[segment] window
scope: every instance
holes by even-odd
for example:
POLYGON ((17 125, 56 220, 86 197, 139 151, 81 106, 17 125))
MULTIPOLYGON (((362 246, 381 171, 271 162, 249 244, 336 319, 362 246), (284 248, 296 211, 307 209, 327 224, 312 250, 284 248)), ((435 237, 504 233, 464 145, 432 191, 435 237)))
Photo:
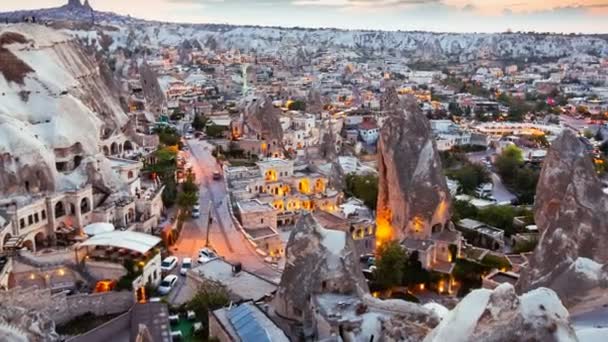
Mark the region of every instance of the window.
POLYGON ((25 228, 25 220, 26 219, 22 218, 20 220, 20 227, 21 229, 25 228))
POLYGON ((46 211, 44 210, 41 211, 41 216, 42 220, 45 220, 46 218, 46 211))
POLYGON ((260 220, 260 223, 264 224, 262 223, 264 223, 264 219, 262 217, 260 220))
POLYGON ((39 217, 38 213, 35 213, 34 215, 34 219, 35 223, 38 223, 39 221, 39 217))
POLYGON ((28 217, 28 225, 32 225, 33 223, 33 217, 34 216, 30 215, 28 217))

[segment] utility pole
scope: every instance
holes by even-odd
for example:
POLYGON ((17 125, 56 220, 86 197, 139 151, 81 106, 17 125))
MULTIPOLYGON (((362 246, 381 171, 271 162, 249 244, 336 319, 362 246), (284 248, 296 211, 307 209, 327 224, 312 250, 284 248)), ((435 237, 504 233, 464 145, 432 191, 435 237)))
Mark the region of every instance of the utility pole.
POLYGON ((208 218, 206 234, 206 239, 205 246, 208 247, 209 247, 209 235, 210 227, 213 221, 212 217, 211 216, 211 207, 213 204, 211 200, 209 200, 208 211, 208 218))

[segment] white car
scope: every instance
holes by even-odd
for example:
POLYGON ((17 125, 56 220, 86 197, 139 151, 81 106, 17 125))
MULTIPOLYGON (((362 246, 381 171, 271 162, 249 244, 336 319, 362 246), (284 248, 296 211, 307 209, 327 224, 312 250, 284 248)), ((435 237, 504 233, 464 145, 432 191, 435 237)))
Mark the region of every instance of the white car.
POLYGON ((173 288, 177 282, 178 278, 176 275, 167 275, 162 281, 158 288, 158 293, 162 295, 165 295, 169 293, 173 288))
POLYGON ((208 248, 204 248, 199 251, 199 257, 198 262, 202 264, 218 258, 218 256, 215 252, 208 248))
POLYGON ((164 272, 169 272, 175 268, 177 264, 178 260, 178 258, 174 256, 167 256, 161 263, 161 271, 164 272))
POLYGON ((192 259, 190 258, 184 258, 182 261, 182 262, 180 270, 180 275, 185 276, 188 270, 192 268, 192 259))
POLYGON ((196 218, 195 219, 200 217, 200 209, 198 207, 194 207, 192 210, 192 218, 196 218))

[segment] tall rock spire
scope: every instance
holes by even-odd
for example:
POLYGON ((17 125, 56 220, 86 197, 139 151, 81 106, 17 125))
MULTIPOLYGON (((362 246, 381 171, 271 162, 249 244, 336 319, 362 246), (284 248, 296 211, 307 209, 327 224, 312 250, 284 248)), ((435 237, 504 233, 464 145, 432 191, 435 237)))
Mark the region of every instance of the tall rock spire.
POLYGON ((380 105, 388 117, 381 131, 378 148, 379 188, 377 207, 377 240, 382 243, 392 239, 400 240, 409 237, 417 239, 427 239, 433 232, 442 230, 449 222, 451 215, 451 198, 428 120, 420 111, 415 98, 411 97, 401 100, 393 87, 387 89, 380 105))
POLYGON ((529 267, 522 272, 518 284, 518 289, 523 292, 540 287, 549 287, 556 291, 566 306, 571 307, 582 301, 593 291, 608 287, 608 266, 601 267, 608 263, 608 195, 602 190, 603 186, 595 171, 593 163, 583 143, 570 131, 566 130, 554 141, 544 162, 537 188, 535 203, 535 220, 541 234, 539 243, 529 261, 529 267))

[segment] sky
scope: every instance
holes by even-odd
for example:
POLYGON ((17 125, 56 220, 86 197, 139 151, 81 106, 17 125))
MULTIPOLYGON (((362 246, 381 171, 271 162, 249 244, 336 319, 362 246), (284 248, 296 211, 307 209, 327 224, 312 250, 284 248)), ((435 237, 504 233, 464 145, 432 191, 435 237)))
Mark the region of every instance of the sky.
MULTIPOLYGON (((332 27, 348 29, 416 30, 446 32, 486 32, 523 31, 578 33, 608 33, 608 0, 536 0, 532 1, 512 0, 88 0, 96 10, 109 11, 146 19, 178 22, 201 23, 225 23, 239 25, 253 25, 298 27, 332 27)), ((64 4, 68 0, 0 0, 0 11, 53 7, 64 4)))

